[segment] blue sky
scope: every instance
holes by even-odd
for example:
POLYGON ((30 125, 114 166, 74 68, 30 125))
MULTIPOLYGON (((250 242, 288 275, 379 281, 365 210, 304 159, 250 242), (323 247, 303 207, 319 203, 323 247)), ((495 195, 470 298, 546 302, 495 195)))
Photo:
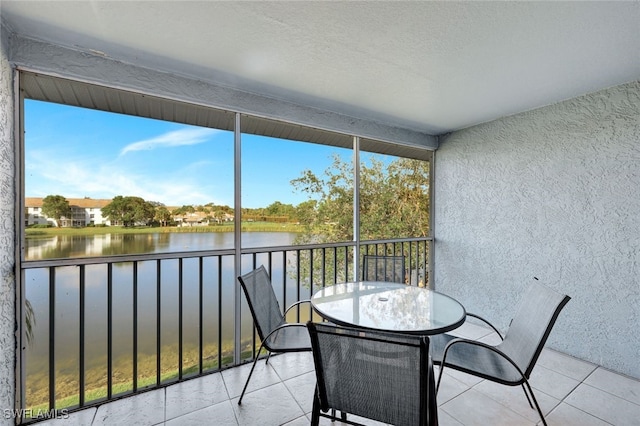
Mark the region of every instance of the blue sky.
MULTIPOLYGON (((48 195, 62 195, 68 198, 112 198, 117 195, 141 197, 148 201, 157 201, 169 206, 196 205, 210 203, 233 206, 233 132, 204 128, 31 100, 25 102, 25 196, 30 197, 44 197, 48 195)), ((332 153, 339 152, 348 159, 351 154, 350 150, 248 135, 243 135, 242 143, 243 181, 243 207, 265 207, 275 201, 296 205, 308 199, 307 194, 295 192, 289 181, 301 176, 303 170, 310 169, 320 176, 332 162, 332 153)))

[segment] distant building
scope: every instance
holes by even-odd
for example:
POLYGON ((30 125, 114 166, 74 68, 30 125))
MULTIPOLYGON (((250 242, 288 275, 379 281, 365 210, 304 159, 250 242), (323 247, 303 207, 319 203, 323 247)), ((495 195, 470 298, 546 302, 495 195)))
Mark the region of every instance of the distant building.
POLYGON ((219 224, 223 222, 233 222, 234 216, 228 213, 206 213, 201 211, 197 211, 192 213, 187 213, 180 215, 175 215, 173 212, 179 207, 166 207, 172 213, 173 219, 178 227, 208 226, 214 224, 219 224))
MULTIPOLYGON (((71 217, 62 217, 59 225, 62 227, 82 227, 92 225, 111 225, 110 221, 102 216, 101 209, 110 203, 112 199, 94 199, 87 197, 83 198, 66 198, 71 208, 71 217)), ((57 226, 56 220, 45 216, 42 211, 43 198, 33 197, 25 197, 25 225, 28 226, 38 224, 48 224, 53 226, 57 226)))
MULTIPOLYGON (((66 198, 69 203, 71 210, 71 217, 61 217, 59 227, 83 227, 93 225, 122 225, 117 222, 111 222, 108 218, 103 218, 101 209, 111 203, 112 199, 94 199, 87 197, 83 198, 66 198)), ((214 223, 233 222, 234 216, 228 213, 213 213, 196 212, 172 216, 177 226, 189 227, 194 226, 206 226, 214 223)), ((42 212, 43 198, 33 197, 25 197, 25 225, 28 226, 39 224, 48 224, 52 226, 57 226, 56 220, 45 216, 42 212)), ((179 207, 166 207, 171 213, 179 207)))

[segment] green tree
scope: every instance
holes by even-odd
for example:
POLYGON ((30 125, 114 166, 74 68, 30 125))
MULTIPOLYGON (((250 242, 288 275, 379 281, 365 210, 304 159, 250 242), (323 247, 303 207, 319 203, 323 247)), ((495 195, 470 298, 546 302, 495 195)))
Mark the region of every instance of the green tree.
POLYGON ((191 213, 195 213, 196 209, 191 205, 184 205, 180 207, 175 209, 171 212, 175 215, 185 215, 191 213))
POLYGON ((430 168, 429 162, 410 159, 400 158, 390 163, 386 168, 380 161, 372 161, 371 166, 363 167, 361 174, 360 201, 360 232, 362 240, 407 237, 423 237, 429 235, 429 178, 430 168))
POLYGON ((120 223, 124 223, 125 213, 126 215, 125 197, 118 195, 112 199, 111 203, 110 203, 101 209, 102 215, 110 220, 112 224, 120 223))
POLYGON ((61 217, 71 217, 71 209, 68 200, 64 197, 60 195, 47 195, 43 200, 42 211, 45 216, 55 219, 57 227, 61 226, 60 225, 60 221, 61 217))
POLYGON ((284 204, 279 201, 276 201, 271 204, 265 208, 265 214, 273 216, 282 216, 291 214, 293 210, 293 206, 290 204, 284 204))
POLYGON ((302 176, 291 181, 295 189, 308 194, 310 200, 316 200, 313 213, 308 211, 300 219, 301 224, 305 226, 305 232, 299 236, 298 242, 304 243, 309 242, 336 242, 353 240, 353 169, 350 163, 346 163, 339 156, 334 155, 332 165, 326 169, 324 178, 319 177, 309 170, 303 171, 302 176))
POLYGON ((211 213, 212 212, 221 211, 225 213, 232 214, 233 214, 234 209, 229 206, 225 205, 216 205, 215 203, 211 202, 204 206, 209 208, 211 213))
POLYGON ((172 220, 172 216, 170 211, 164 206, 159 206, 155 208, 155 214, 154 219, 162 226, 167 226, 168 222, 172 220))
MULTIPOLYGON (((360 208, 360 237, 361 241, 418 236, 425 236, 429 234, 429 162, 418 160, 399 158, 385 165, 382 161, 374 159, 360 168, 359 204, 360 208)), ((343 161, 339 156, 334 156, 332 165, 326 169, 323 176, 319 176, 309 170, 303 171, 302 176, 290 182, 299 191, 307 193, 310 200, 297 206, 297 216, 306 231, 298 236, 296 243, 323 243, 353 240, 353 167, 351 163, 343 161)), ((302 270, 313 267, 313 283, 332 282, 333 270, 345 270, 347 262, 352 263, 351 253, 338 252, 336 256, 336 264, 323 269, 321 263, 321 254, 314 254, 313 260, 304 258, 300 262, 302 270), (324 269, 325 277, 319 275, 324 269)), ((392 253, 401 248, 388 246, 392 253)))
MULTIPOLYGON (((374 159, 368 164, 361 165, 360 176, 360 235, 362 240, 393 238, 412 236, 426 236, 429 232, 429 163, 425 161, 399 158, 386 165, 381 161, 374 159)), ((297 207, 297 214, 306 231, 303 239, 310 241, 335 242, 353 239, 353 173, 351 163, 343 161, 340 157, 334 156, 332 165, 324 171, 324 177, 319 177, 309 170, 305 170, 300 178, 295 179, 290 183, 299 191, 306 192, 310 199, 306 204, 302 204, 297 207)))
POLYGON ((155 207, 150 203, 139 197, 129 196, 115 196, 110 204, 101 209, 103 216, 108 218, 110 221, 120 223, 126 227, 133 226, 138 223, 146 225, 153 221, 155 214, 155 207))
POLYGON ((184 205, 180 207, 175 209, 171 212, 171 213, 175 221, 183 222, 183 216, 185 216, 189 214, 190 213, 195 213, 196 209, 191 205, 184 205))
POLYGON ((222 210, 218 210, 214 212, 214 217, 217 223, 223 223, 225 220, 225 212, 222 210))
POLYGON ((299 223, 309 225, 313 222, 316 215, 317 205, 317 200, 308 200, 301 203, 296 206, 295 211, 295 216, 299 223))

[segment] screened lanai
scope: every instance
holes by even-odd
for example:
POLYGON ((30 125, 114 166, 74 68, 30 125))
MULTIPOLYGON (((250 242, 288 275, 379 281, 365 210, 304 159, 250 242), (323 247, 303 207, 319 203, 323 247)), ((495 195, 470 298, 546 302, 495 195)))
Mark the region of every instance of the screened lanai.
MULTIPOLYGON (((555 354, 594 366, 636 382, 640 375, 637 358, 640 342, 633 326, 639 322, 640 290, 638 275, 640 206, 639 201, 640 38, 637 29, 640 11, 638 2, 554 2, 550 3, 406 2, 26 2, 3 0, 0 6, 2 53, 1 57, 0 118, 2 278, 0 344, 0 409, 24 409, 25 293, 28 264, 23 252, 24 176, 24 100, 35 100, 233 131, 239 124, 245 134, 292 140, 324 146, 429 162, 429 234, 397 236, 426 245, 406 250, 423 254, 416 271, 428 272, 429 286, 462 301, 468 311, 482 312, 506 330, 516 301, 528 282, 538 280, 573 297, 549 339, 546 368, 585 385, 580 392, 613 394, 607 386, 568 370, 555 354)), ((95 260, 65 260, 61 264, 33 263, 38 268, 92 269, 95 260)), ((620 405, 637 414, 636 385, 631 384, 620 405)), ((249 263, 263 259, 251 251, 221 253, 240 265, 242 255, 249 263)), ((105 264, 148 261, 144 254, 105 259, 105 264)), ((571 418, 584 420, 583 413, 610 424, 624 423, 583 409, 571 418)), ((198 265, 200 253, 189 253, 175 265, 198 265)), ((356 253, 360 250, 357 225, 352 240, 343 243, 356 253)), ((88 404, 92 410, 110 399, 123 397, 113 388, 105 401, 88 404)), ((47 393, 48 408, 55 406, 55 392, 47 393)), ((56 388, 55 375, 47 377, 47 389, 56 388)), ((479 390, 479 400, 499 398, 479 390)), ((3 417, 0 424, 14 424, 16 416, 3 417)), ((345 273, 353 275, 358 265, 355 261, 345 273)))

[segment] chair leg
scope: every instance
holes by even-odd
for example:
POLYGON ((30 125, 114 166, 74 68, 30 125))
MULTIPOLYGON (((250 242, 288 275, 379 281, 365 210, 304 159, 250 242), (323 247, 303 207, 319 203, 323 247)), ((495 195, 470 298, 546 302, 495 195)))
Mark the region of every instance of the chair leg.
MULTIPOLYGON (((336 412, 337 413, 336 409, 331 409, 331 417, 332 417, 331 421, 333 424, 337 418, 336 412)), ((342 422, 346 422, 347 420, 347 413, 341 411, 341 417, 340 417, 342 422)))
POLYGON ((257 353, 256 353, 254 361, 248 377, 238 402, 238 405, 241 405, 242 400, 249 383, 250 379, 255 368, 257 362, 259 358, 259 355, 262 349, 262 343, 261 345, 257 353))
POLYGON ((435 390, 435 394, 437 397, 437 392, 438 394, 440 384, 444 369, 444 363, 443 361, 439 367, 439 371, 438 378, 435 390))
POLYGON ((531 387, 528 382, 529 381, 525 379, 523 386, 526 384, 527 389, 531 396, 531 398, 539 415, 543 425, 548 426, 545 419, 540 407, 536 399, 531 387))
POLYGON ((439 425, 438 418, 437 393, 436 394, 433 365, 433 364, 430 358, 428 364, 428 401, 427 405, 428 409, 427 412, 429 425, 439 425))
MULTIPOLYGON (((532 390, 528 382, 525 377, 525 381, 522 385, 525 395, 532 409, 536 409, 544 426, 547 426, 547 424, 543 414, 540 408, 532 390), (531 397, 528 396, 531 395, 531 397)), ((436 396, 438 392, 444 368, 444 364, 441 364, 437 383, 435 392, 436 396)))
POLYGON ((535 409, 530 398, 525 386, 524 383, 521 385, 525 395, 529 404, 532 409, 535 409))
POLYGON ((317 395, 317 390, 314 394, 312 413, 311 422, 311 426, 318 426, 319 424, 320 410, 320 404, 319 399, 317 395))

